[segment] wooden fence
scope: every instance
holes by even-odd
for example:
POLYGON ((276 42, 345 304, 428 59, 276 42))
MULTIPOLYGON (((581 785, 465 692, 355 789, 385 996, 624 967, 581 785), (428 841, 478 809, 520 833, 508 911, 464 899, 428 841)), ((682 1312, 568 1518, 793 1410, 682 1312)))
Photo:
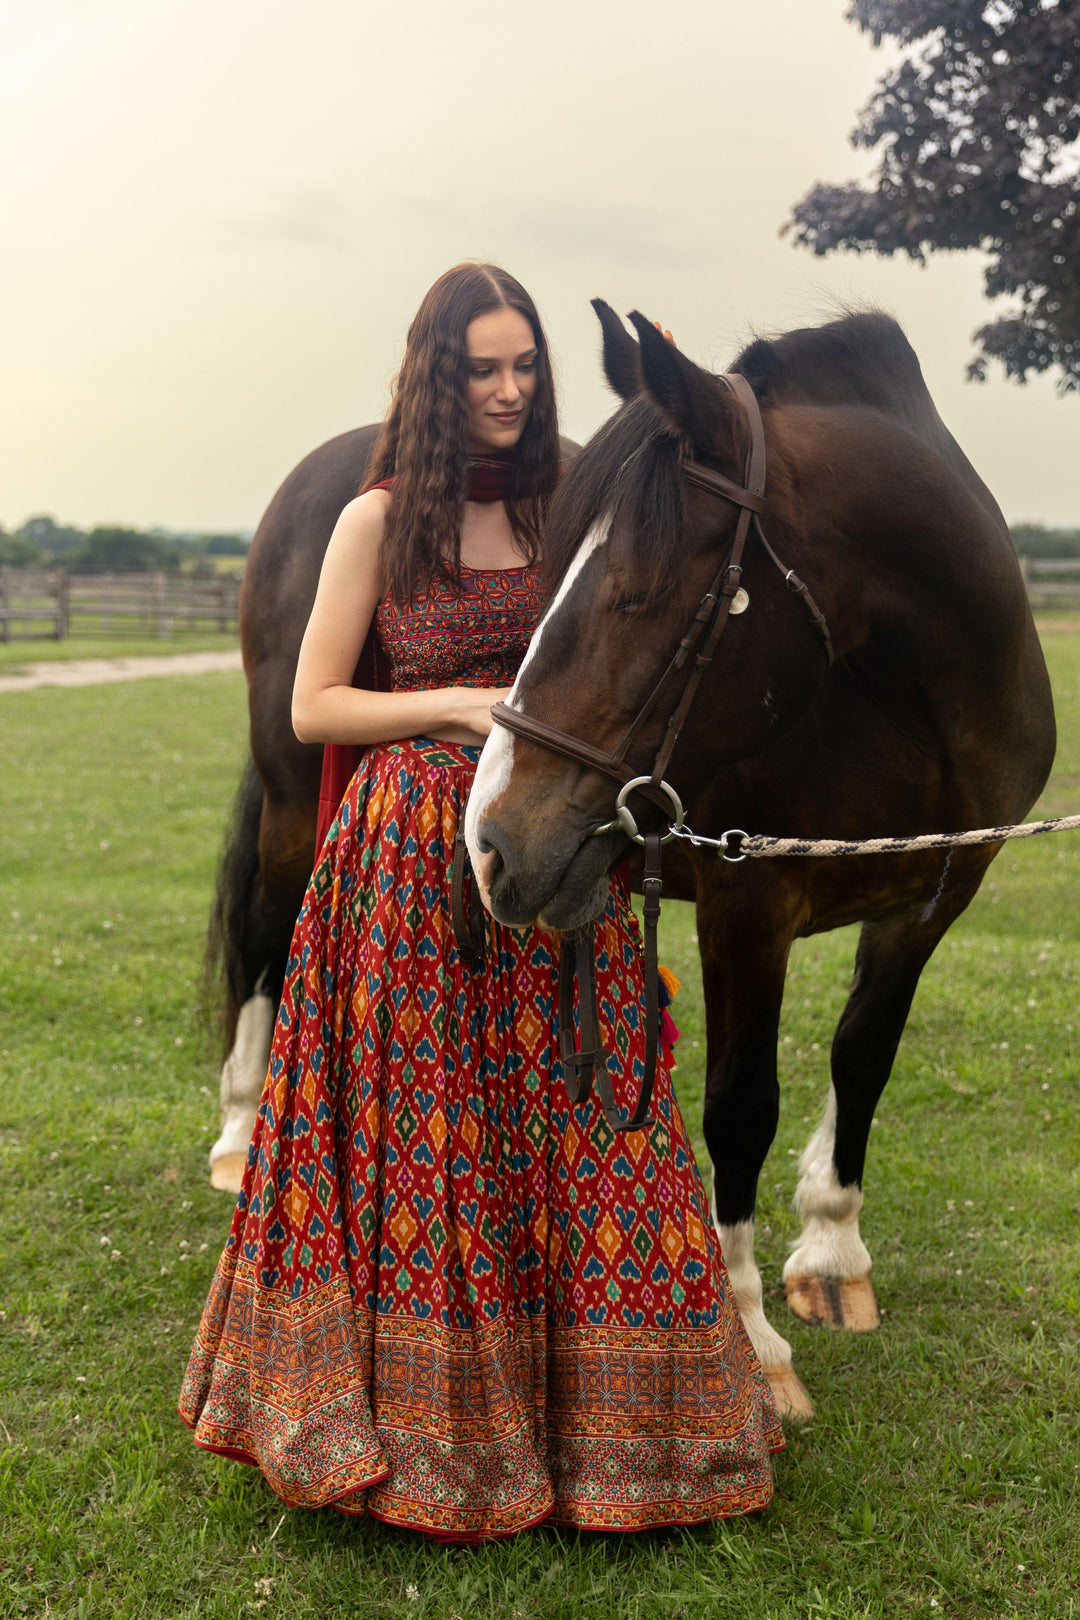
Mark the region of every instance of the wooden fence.
POLYGON ((240 574, 196 575, 174 571, 80 574, 61 569, 47 570, 0 567, 0 642, 34 639, 63 639, 74 633, 122 634, 135 633, 168 639, 176 629, 213 628, 223 633, 236 630, 240 574))
MULTIPOLYGON (((0 567, 0 642, 35 639, 64 639, 75 631, 114 635, 131 632, 168 639, 176 629, 213 628, 223 633, 236 630, 240 574, 197 575, 168 571, 103 574, 74 574, 67 571, 0 567)), ((1019 558, 1032 608, 1038 611, 1080 611, 1080 559, 1019 558)))
POLYGON ((1019 560, 1032 608, 1037 611, 1075 611, 1080 609, 1080 558, 1066 558, 1044 559, 1021 556, 1019 560))

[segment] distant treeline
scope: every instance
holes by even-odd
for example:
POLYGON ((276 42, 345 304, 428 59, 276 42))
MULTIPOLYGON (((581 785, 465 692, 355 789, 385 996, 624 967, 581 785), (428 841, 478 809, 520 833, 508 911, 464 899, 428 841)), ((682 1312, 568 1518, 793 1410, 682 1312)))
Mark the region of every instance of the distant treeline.
POLYGON ((1070 528, 1050 528, 1040 524, 1030 523, 1011 526, 1011 534, 1018 554, 1032 558, 1055 559, 1080 558, 1080 529, 1070 528))
POLYGON ((61 568, 80 573, 170 570, 215 571, 211 558, 246 558, 251 539, 237 533, 173 533, 157 530, 147 531, 115 526, 99 526, 87 531, 72 526, 59 524, 50 516, 34 516, 12 534, 0 529, 0 566, 61 568))
MULTIPOLYGON (((100 526, 87 531, 68 525, 60 525, 50 516, 35 516, 10 535, 0 527, 0 565, 20 567, 64 567, 77 573, 176 569, 211 571, 210 558, 246 558, 251 538, 237 533, 174 533, 158 530, 146 531, 114 526, 100 526)), ((1080 528, 1052 528, 1035 522, 1013 525, 1011 532, 1018 555, 1047 559, 1080 557, 1080 528)))

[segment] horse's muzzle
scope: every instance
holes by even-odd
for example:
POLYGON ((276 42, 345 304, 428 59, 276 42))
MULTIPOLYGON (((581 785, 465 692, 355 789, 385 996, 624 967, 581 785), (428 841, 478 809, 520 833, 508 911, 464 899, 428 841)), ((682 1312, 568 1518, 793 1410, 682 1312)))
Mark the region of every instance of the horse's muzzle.
POLYGON ((597 916, 606 902, 609 870, 621 837, 618 833, 592 838, 587 828, 576 835, 564 827, 556 840, 529 837, 526 850, 498 820, 486 818, 477 824, 472 868, 485 905, 497 921, 509 926, 524 927, 537 923, 552 930, 576 929, 597 916))

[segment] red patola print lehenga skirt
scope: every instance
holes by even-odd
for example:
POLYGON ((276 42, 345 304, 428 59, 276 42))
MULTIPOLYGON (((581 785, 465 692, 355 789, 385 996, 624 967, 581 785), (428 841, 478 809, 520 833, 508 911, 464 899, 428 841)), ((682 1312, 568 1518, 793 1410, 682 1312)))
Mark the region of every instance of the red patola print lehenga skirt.
MULTIPOLYGON (((267 1077, 242 1189, 187 1369, 179 1410, 201 1446, 258 1465, 272 1489, 289 1505, 328 1506, 463 1541, 506 1535, 544 1520, 606 1531, 691 1523, 764 1508, 772 1496, 770 1453, 783 1444, 771 1395, 732 1298, 665 1060, 658 1070, 651 1129, 615 1136, 596 1105, 570 1106, 557 1053, 557 936, 487 923, 485 961, 473 968, 459 958, 450 920, 448 865, 478 751, 420 740, 368 750, 318 860, 295 931, 267 1077)), ((598 926, 599 1013, 617 1094, 625 1107, 636 1097, 643 1073, 643 988, 636 920, 616 887, 598 926)), ((493 596, 487 577, 443 605, 451 627, 468 611, 483 625, 493 596)))

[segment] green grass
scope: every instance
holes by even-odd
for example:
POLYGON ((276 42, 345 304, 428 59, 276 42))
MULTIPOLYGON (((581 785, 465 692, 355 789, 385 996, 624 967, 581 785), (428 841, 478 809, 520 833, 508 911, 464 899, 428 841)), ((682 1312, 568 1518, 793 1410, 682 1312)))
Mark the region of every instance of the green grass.
POLYGON ((47 661, 144 656, 163 656, 180 652, 222 651, 240 648, 238 636, 232 632, 178 629, 167 639, 133 630, 125 634, 110 634, 81 631, 62 641, 40 638, 15 640, 0 644, 0 674, 12 674, 30 664, 47 661))
MULTIPOLYGON (((1080 834, 1011 845, 926 972, 871 1143, 864 1222, 885 1322, 874 1336, 829 1335, 788 1319, 779 1288, 798 1152, 825 1096, 827 1048, 851 972, 852 931, 804 943, 795 953, 782 1033, 782 1125, 763 1178, 758 1240, 771 1312, 790 1337, 818 1416, 777 1461, 777 1497, 767 1515, 702 1532, 619 1538, 538 1531, 483 1549, 452 1549, 331 1513, 286 1512, 255 1472, 196 1451, 175 1415, 176 1390, 230 1211, 206 1183, 205 1154, 216 1124, 215 1071, 193 1009, 205 919, 226 806, 237 779, 246 724, 242 677, 232 674, 0 696, 0 1166, 4 1221, 0 1308, 0 1615, 91 1620, 246 1616, 672 1620, 838 1620, 906 1614, 984 1620, 1010 1615, 1080 1619, 1075 1570, 1080 1521, 1080 1439, 1077 1434, 1080 1158, 1075 1034, 1080 953, 1075 924, 1080 834)), ((703 1046, 690 911, 665 907, 665 957, 685 978, 678 1088, 699 1147, 703 1046)), ((1045 810, 1080 809, 1080 638, 1048 638, 1063 739, 1045 810)))

